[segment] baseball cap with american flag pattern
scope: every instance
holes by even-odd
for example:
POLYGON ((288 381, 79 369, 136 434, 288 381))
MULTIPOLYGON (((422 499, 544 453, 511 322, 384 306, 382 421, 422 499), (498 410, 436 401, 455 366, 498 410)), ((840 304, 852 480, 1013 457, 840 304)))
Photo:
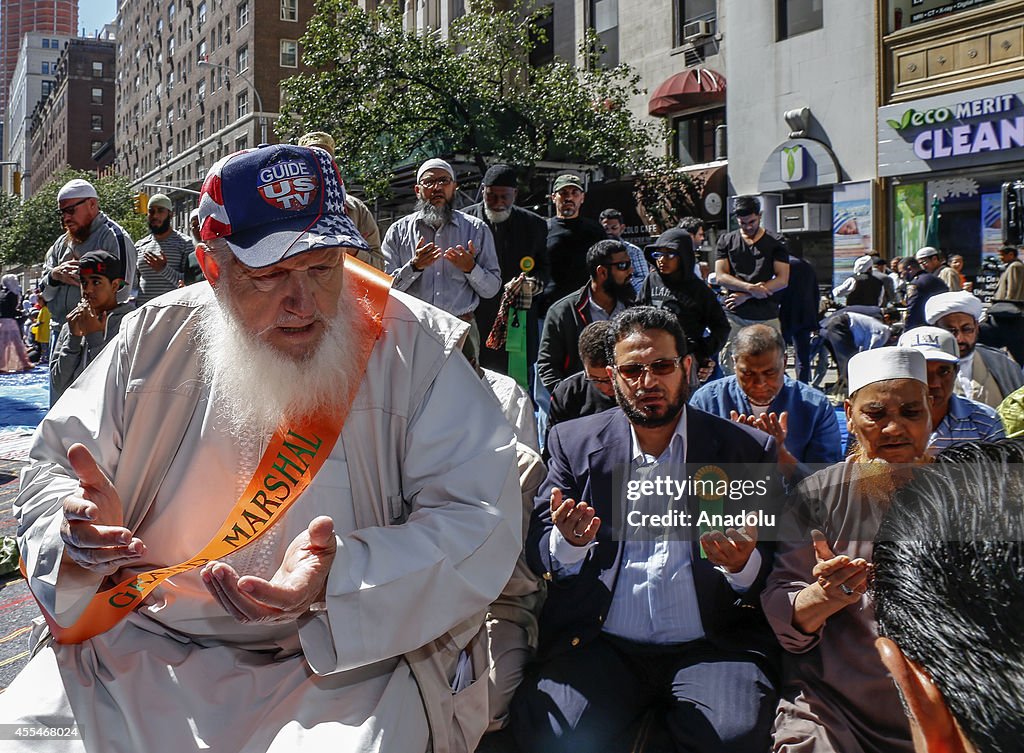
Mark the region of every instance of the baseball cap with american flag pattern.
POLYGON ((332 158, 322 148, 277 144, 239 151, 225 157, 212 166, 202 186, 199 205, 200 238, 204 241, 223 237, 239 261, 252 268, 267 267, 307 251, 337 246, 367 250, 367 244, 346 212, 344 184, 332 158))

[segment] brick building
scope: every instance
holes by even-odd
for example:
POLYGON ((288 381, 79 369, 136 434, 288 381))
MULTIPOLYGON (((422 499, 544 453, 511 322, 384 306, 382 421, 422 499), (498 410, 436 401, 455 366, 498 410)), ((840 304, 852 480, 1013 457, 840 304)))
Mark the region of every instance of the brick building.
POLYGON ((114 123, 115 42, 93 39, 70 39, 58 60, 54 86, 49 96, 38 105, 32 115, 30 128, 32 185, 34 189, 44 184, 57 172, 67 166, 79 169, 96 170, 109 164, 109 155, 98 163, 92 158, 112 136, 114 123))
MULTIPOLYGON (((116 169, 140 187, 150 184, 197 189, 207 170, 218 158, 236 150, 275 140, 273 125, 280 108, 280 81, 299 73, 300 40, 313 13, 313 0, 172 0, 161 5, 121 2, 117 22, 118 58, 121 63, 117 78, 116 169)), ((194 197, 165 190, 179 203, 178 210, 194 204, 194 197)))

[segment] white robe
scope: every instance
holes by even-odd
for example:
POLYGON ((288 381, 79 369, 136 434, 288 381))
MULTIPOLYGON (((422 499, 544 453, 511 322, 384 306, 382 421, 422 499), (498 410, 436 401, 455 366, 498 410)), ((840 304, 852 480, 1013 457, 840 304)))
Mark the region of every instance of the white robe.
MULTIPOLYGON (((332 516, 340 544, 327 585, 327 610, 286 625, 242 625, 224 613, 201 584, 197 571, 177 575, 117 627, 82 644, 44 647, 0 698, 0 722, 59 727, 77 723, 83 742, 34 738, 0 744, 0 749, 34 751, 389 751, 459 750, 487 724, 485 676, 458 694, 450 692, 456 657, 509 577, 519 549, 519 497, 512 432, 455 345, 464 327, 435 309, 393 292, 385 317, 385 335, 376 346, 340 441, 309 488, 276 528, 230 559, 240 572, 271 577, 291 540, 319 514, 332 516)), ((66 468, 66 448, 77 440, 89 446, 122 495, 126 523, 146 544, 145 567, 179 563, 199 551, 222 522, 246 484, 266 444, 260 437, 239 443, 224 431, 208 386, 200 382, 191 334, 199 307, 212 304, 209 289, 181 292, 165 304, 146 307, 123 324, 121 334, 63 397, 40 426, 17 505, 22 546, 33 590, 65 624, 82 609, 99 581, 73 583, 58 576, 60 501, 76 485, 66 468)))

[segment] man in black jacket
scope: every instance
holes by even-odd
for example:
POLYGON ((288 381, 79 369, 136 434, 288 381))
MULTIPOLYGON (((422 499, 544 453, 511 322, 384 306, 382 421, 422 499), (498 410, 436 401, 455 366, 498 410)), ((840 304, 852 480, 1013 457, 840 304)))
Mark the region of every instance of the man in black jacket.
POLYGON ((598 413, 616 406, 612 380, 607 373, 606 335, 610 328, 610 321, 595 321, 583 328, 579 340, 579 353, 583 366, 583 370, 564 379, 552 394, 548 422, 548 430, 559 423, 581 417, 598 413))
POLYGON ((584 369, 578 351, 580 333, 585 326, 594 321, 610 319, 634 301, 634 291, 630 283, 631 263, 627 249, 620 241, 607 239, 595 243, 586 254, 586 263, 591 280, 580 289, 564 297, 552 305, 546 316, 538 356, 538 375, 546 390, 552 393, 563 379, 584 369))
POLYGON ((642 287, 638 302, 670 311, 676 316, 687 338, 687 348, 694 358, 695 367, 691 375, 691 387, 700 386, 697 377, 707 379, 714 367, 714 358, 725 342, 729 332, 729 323, 718 299, 704 281, 694 275, 694 252, 691 234, 681 228, 673 228, 662 234, 644 250, 651 270, 642 287))
MULTIPOLYGON (((514 205, 517 195, 517 178, 514 168, 508 165, 499 164, 489 167, 481 183, 482 201, 463 210, 467 214, 483 220, 492 231, 501 274, 501 281, 503 286, 523 272, 537 278, 546 285, 550 279, 550 264, 546 245, 547 226, 544 218, 526 209, 514 205)), ((485 342, 497 316, 501 298, 500 294, 490 299, 482 299, 475 312, 482 339, 485 342)), ((532 379, 533 365, 536 361, 539 336, 537 321, 539 302, 536 298, 527 315, 527 356, 528 370, 532 379)), ((506 351, 495 351, 485 346, 481 348, 479 361, 482 367, 508 374, 508 357, 506 351)))

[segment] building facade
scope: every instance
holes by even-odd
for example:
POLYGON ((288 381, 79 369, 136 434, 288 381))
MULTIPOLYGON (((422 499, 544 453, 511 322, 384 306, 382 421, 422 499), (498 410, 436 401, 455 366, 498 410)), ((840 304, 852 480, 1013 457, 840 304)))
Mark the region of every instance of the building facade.
POLYGON ((95 171, 104 168, 109 162, 109 156, 97 162, 93 155, 101 152, 113 135, 114 120, 115 42, 106 40, 75 38, 67 42, 58 61, 54 84, 49 96, 38 104, 32 114, 29 135, 31 143, 30 182, 34 190, 48 182, 54 174, 66 167, 95 171))
MULTIPOLYGON (((49 36, 71 36, 75 34, 78 21, 78 0, 3 0, 0 16, 0 154, 6 154, 9 141, 6 133, 8 102, 12 80, 17 64, 23 38, 28 32, 38 31, 49 36)), ((0 187, 9 191, 9 170, 1 170, 0 175, 0 187)))
POLYGON ((1008 218, 1001 208, 1001 186, 1024 178, 1024 4, 1018 0, 983 0, 971 3, 930 0, 879 0, 879 97, 877 113, 878 171, 882 200, 880 206, 882 221, 887 231, 886 249, 893 255, 910 255, 925 243, 932 217, 936 215, 938 243, 944 252, 964 256, 964 276, 974 280, 976 294, 985 299, 993 293, 998 277, 996 250, 1003 245, 1003 221, 1008 218))
POLYGON ((32 194, 31 146, 30 131, 31 117, 37 105, 49 96, 55 85, 59 56, 70 37, 39 32, 31 32, 23 36, 17 63, 10 85, 5 130, 5 161, 17 162, 22 175, 21 195, 26 198, 32 194))
POLYGON ((313 13, 313 0, 173 0, 162 4, 121 1, 117 19, 117 53, 120 64, 117 76, 116 171, 129 177, 137 187, 168 192, 182 209, 190 207, 208 169, 217 160, 234 151, 276 141, 273 126, 280 108, 281 81, 300 72, 300 40, 313 13))

